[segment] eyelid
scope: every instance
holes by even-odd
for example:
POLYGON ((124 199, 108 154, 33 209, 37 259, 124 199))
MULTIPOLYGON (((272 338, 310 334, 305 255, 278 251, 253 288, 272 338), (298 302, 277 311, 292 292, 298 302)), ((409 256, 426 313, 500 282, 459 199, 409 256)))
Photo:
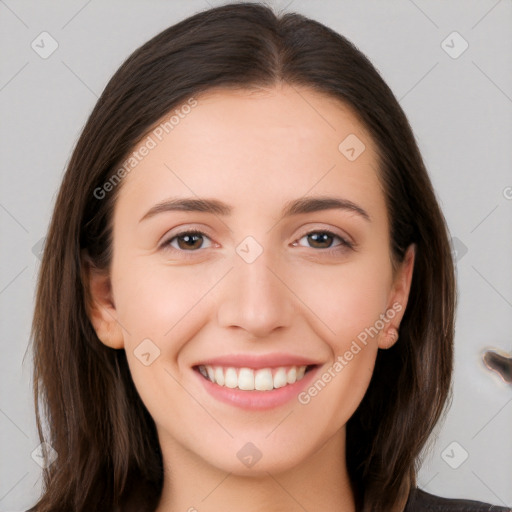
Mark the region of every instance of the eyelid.
POLYGON ((208 233, 209 230, 207 226, 200 224, 192 224, 194 225, 186 224, 181 224, 165 232, 165 233, 160 239, 158 245, 164 244, 176 237, 185 234, 192 233, 196 233, 201 234, 207 236, 211 239, 212 238, 208 233))
POLYGON ((349 245, 353 247, 357 247, 357 244, 353 237, 343 230, 334 227, 323 225, 314 225, 308 228, 295 240, 299 240, 303 237, 312 233, 329 233, 345 241, 349 245))
MULTIPOLYGON (((163 241, 158 244, 158 250, 165 250, 176 251, 191 257, 195 253, 201 252, 201 249, 206 249, 219 244, 214 241, 212 237, 207 234, 205 229, 196 227, 187 227, 186 225, 178 227, 179 231, 173 234, 172 230, 162 237, 163 241), (188 250, 178 249, 171 246, 171 242, 177 238, 187 234, 196 234, 200 235, 204 238, 208 238, 211 242, 211 246, 194 250, 188 250)), ((332 228, 318 226, 316 227, 311 227, 299 236, 295 238, 292 245, 307 248, 297 244, 303 238, 311 234, 318 233, 324 233, 340 240, 340 244, 326 248, 320 248, 309 247, 316 252, 323 253, 336 252, 345 249, 349 249, 356 250, 357 244, 351 236, 345 233, 341 234, 332 228)))
POLYGON ((211 246, 219 246, 203 229, 193 228, 188 228, 184 228, 175 233, 169 232, 162 237, 162 241, 158 245, 158 250, 177 252, 184 254, 187 256, 201 251, 202 247, 200 249, 192 250, 186 251, 188 250, 177 249, 171 246, 171 241, 172 241, 181 236, 188 234, 197 234, 211 241, 211 246))
POLYGON ((292 244, 302 247, 309 248, 298 244, 299 241, 304 238, 311 234, 318 233, 323 233, 340 240, 340 244, 325 248, 320 248, 308 247, 321 254, 328 254, 331 252, 339 252, 345 250, 356 250, 356 244, 352 241, 351 237, 342 236, 331 230, 327 229, 313 229, 303 234, 303 235, 296 239, 296 241, 292 244))

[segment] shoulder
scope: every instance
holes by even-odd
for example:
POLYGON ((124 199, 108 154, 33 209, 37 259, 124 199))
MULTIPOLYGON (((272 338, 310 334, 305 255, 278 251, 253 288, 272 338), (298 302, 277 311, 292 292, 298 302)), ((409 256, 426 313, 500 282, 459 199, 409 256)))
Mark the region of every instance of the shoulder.
POLYGON ((498 506, 471 500, 446 498, 433 495, 426 492, 418 488, 412 489, 404 512, 512 512, 512 508, 498 506))

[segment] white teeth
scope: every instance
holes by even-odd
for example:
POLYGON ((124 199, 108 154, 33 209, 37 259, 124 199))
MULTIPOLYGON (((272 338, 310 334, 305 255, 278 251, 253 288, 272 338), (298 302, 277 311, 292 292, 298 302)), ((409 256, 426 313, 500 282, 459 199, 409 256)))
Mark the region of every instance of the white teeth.
POLYGON ((287 383, 287 374, 285 369, 280 367, 274 376, 274 387, 277 388, 284 387, 287 383))
POLYGON ((287 373, 287 382, 288 384, 292 384, 296 382, 297 371, 295 367, 293 367, 289 369, 287 373))
POLYGON ((255 389, 261 391, 272 390, 274 386, 273 387, 273 382, 272 373, 270 369, 258 369, 255 374, 255 389))
POLYGON ((238 381, 237 374, 235 369, 230 367, 226 369, 225 374, 225 380, 224 384, 225 386, 230 388, 234 388, 238 386, 238 381))
POLYGON ((255 380, 254 371, 248 368, 242 368, 239 370, 238 381, 238 385, 239 389, 244 390, 255 390, 255 380))
POLYGON ((220 385, 223 386, 225 385, 224 375, 223 371, 221 367, 217 367, 216 369, 215 367, 215 372, 214 376, 215 378, 215 382, 220 385))
POLYGON ((286 386, 302 379, 306 371, 307 366, 298 366, 280 367, 276 369, 268 368, 264 368, 256 370, 245 367, 239 369, 232 367, 214 367, 207 365, 201 365, 199 368, 200 373, 206 378, 212 382, 232 389, 236 388, 248 391, 256 390, 261 391, 268 391, 286 386))

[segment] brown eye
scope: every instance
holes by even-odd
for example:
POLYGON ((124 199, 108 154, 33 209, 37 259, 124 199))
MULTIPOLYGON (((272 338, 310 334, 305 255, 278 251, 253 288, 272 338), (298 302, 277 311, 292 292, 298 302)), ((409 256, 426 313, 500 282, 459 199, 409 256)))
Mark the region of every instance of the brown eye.
MULTIPOLYGON (((174 236, 163 244, 164 248, 170 247, 179 251, 195 251, 199 249, 204 248, 204 243, 205 239, 209 240, 209 238, 203 233, 199 231, 185 231, 174 236)), ((210 244, 208 247, 212 245, 210 244)))
POLYGON ((303 236, 299 241, 306 239, 312 248, 323 249, 328 249, 339 246, 352 248, 352 244, 343 238, 329 231, 313 231, 303 236), (333 239, 338 239, 340 243, 333 245, 333 239))
POLYGON ((313 243, 313 247, 320 248, 328 248, 332 245, 333 236, 324 232, 319 233, 314 233, 307 235, 308 241, 313 243))

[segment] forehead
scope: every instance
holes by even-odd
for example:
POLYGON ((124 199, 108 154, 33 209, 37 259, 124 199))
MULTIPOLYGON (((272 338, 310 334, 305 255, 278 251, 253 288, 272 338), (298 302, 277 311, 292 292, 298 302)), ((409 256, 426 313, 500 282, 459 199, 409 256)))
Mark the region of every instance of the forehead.
POLYGON ((315 145, 337 149, 340 142, 348 133, 357 134, 371 146, 372 142, 364 126, 359 120, 354 108, 331 96, 311 89, 285 84, 281 84, 273 88, 241 89, 215 89, 207 91, 197 98, 198 107, 182 118, 181 126, 186 128, 192 124, 197 136, 207 134, 211 140, 216 136, 215 130, 220 135, 225 133, 236 134, 238 143, 242 141, 249 147, 253 143, 266 142, 270 150, 277 146, 285 153, 287 144, 302 143, 305 150, 315 145), (274 136, 280 137, 270 144, 270 139, 274 136))
POLYGON ((156 202, 167 195, 235 196, 249 206, 252 202, 280 206, 284 200, 309 193, 326 194, 335 191, 352 193, 354 199, 381 194, 377 173, 377 159, 372 139, 352 109, 337 99, 310 89, 286 85, 269 89, 247 90, 210 90, 176 107, 162 118, 134 149, 139 152, 148 147, 134 169, 124 179, 120 202, 144 198, 149 202, 156 202), (195 105, 185 109, 182 105, 195 105))

